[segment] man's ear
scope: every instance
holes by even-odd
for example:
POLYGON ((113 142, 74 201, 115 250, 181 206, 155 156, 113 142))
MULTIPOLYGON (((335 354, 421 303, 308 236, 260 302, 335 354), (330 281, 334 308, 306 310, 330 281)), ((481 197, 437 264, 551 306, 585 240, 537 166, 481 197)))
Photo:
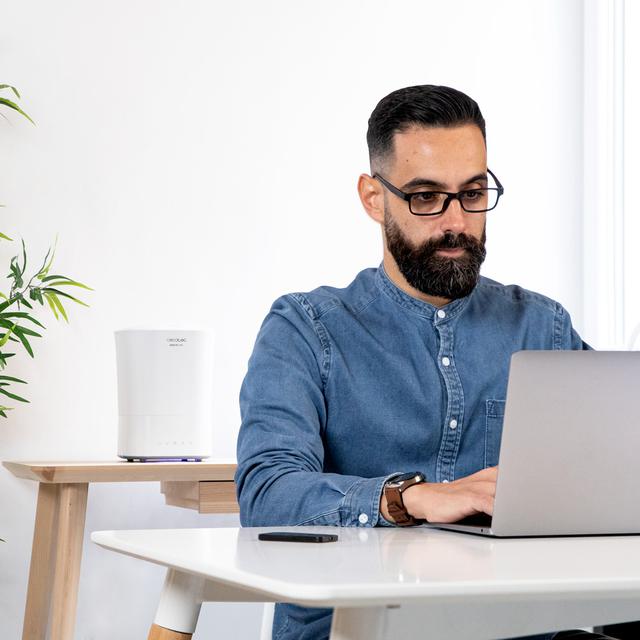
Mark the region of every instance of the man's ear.
POLYGON ((358 179, 358 193, 363 206, 369 217, 380 224, 384 223, 384 197, 383 188, 379 181, 367 174, 361 174, 358 179))

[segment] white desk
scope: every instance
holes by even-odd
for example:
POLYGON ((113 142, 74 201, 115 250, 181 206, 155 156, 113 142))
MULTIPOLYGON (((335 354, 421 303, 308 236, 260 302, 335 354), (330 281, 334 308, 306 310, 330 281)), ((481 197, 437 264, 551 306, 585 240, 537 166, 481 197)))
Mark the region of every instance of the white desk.
POLYGON ((319 544, 257 541, 259 531, 288 529, 292 527, 116 531, 93 532, 92 540, 100 546, 169 567, 164 589, 150 638, 189 639, 194 631, 202 601, 285 601, 307 606, 335 607, 331 640, 380 640, 395 637, 421 637, 472 640, 509 637, 640 619, 640 536, 492 540, 464 534, 427 529, 305 527, 297 529, 338 533, 339 542, 319 544))

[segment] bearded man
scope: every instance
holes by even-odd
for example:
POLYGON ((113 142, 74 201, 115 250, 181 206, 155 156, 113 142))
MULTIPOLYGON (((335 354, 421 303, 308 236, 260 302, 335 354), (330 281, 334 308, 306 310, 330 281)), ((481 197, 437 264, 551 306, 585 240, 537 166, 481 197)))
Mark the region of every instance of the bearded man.
MULTIPOLYGON (((504 404, 511 355, 518 350, 589 349, 572 327, 569 314, 558 302, 515 285, 506 286, 479 275, 485 255, 486 215, 498 205, 504 189, 487 165, 485 122, 476 101, 449 87, 425 85, 400 89, 382 99, 371 114, 367 135, 372 173, 359 176, 358 193, 368 216, 382 227, 383 264, 360 272, 346 289, 327 287, 283 296, 274 303, 259 332, 240 395, 242 423, 238 441, 237 484, 242 526, 323 525, 364 527, 414 525, 422 521, 451 522, 480 513, 492 514, 504 404), (401 499, 388 502, 389 495, 403 482, 401 499)), ((273 639, 317 640, 329 637, 331 610, 278 604, 274 618, 273 639)))

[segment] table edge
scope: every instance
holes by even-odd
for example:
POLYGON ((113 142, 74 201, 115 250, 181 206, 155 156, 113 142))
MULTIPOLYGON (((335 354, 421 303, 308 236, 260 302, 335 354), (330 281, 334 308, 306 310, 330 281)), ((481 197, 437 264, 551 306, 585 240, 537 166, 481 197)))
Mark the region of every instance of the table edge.
POLYGON ((77 462, 41 462, 19 461, 3 461, 2 465, 16 477, 44 483, 130 482, 161 481, 165 480, 182 481, 212 481, 233 482, 237 464, 229 462, 132 462, 114 460, 112 461, 77 462))

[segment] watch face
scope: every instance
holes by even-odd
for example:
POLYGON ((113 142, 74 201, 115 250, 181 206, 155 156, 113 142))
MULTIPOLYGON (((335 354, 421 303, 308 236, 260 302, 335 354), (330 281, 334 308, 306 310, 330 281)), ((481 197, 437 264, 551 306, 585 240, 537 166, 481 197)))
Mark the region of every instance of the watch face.
POLYGON ((401 487, 403 483, 409 480, 417 477, 420 481, 424 481, 425 477, 422 473, 415 471, 417 472, 412 472, 403 474, 399 476, 394 477, 388 482, 386 486, 391 487, 401 487))

